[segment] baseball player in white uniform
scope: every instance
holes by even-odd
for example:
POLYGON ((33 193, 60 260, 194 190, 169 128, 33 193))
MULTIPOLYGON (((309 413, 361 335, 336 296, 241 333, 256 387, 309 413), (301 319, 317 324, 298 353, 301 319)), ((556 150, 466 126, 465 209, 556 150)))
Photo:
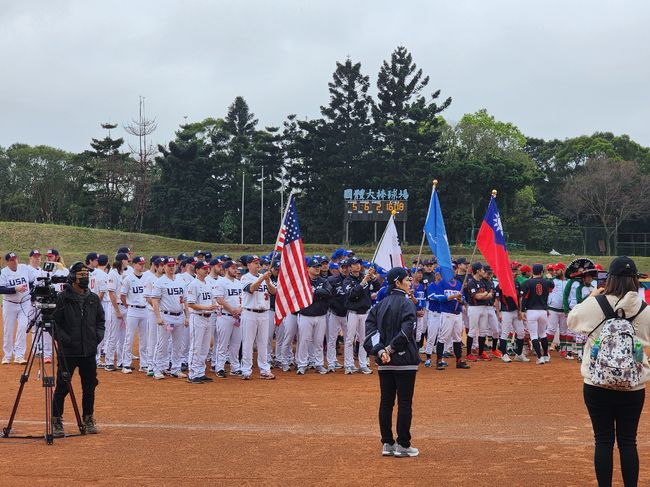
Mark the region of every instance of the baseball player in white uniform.
POLYGON ((222 308, 222 313, 217 318, 217 338, 215 347, 217 351, 214 367, 217 377, 226 378, 224 367, 227 359, 230 363, 230 375, 241 375, 241 368, 239 360, 239 352, 242 342, 241 318, 242 306, 242 283, 236 278, 237 270, 235 262, 228 261, 223 264, 225 275, 216 282, 215 295, 217 302, 222 308))
POLYGON ((156 318, 151 301, 153 287, 153 283, 162 275, 164 270, 163 265, 163 259, 158 256, 152 256, 150 260, 151 265, 149 270, 143 273, 142 279, 144 288, 145 299, 147 303, 147 355, 146 353, 147 363, 143 362, 142 357, 140 360, 140 372, 146 372, 148 376, 153 376, 154 364, 153 358, 154 356, 157 338, 157 326, 156 318))
POLYGON ((14 355, 14 363, 25 364, 26 334, 31 308, 28 284, 35 279, 28 265, 18 263, 17 255, 12 251, 4 255, 8 265, 0 273, 0 286, 9 287, 14 287, 21 290, 13 294, 5 295, 3 303, 4 343, 3 349, 4 355, 3 362, 7 363, 14 355))
POLYGON ((284 319, 282 324, 283 332, 280 359, 282 369, 285 373, 289 371, 293 361, 293 340, 297 337, 298 329, 298 318, 297 313, 289 313, 284 319))
MULTIPOLYGON (((195 272, 194 265, 199 261, 192 257, 188 257, 182 264, 183 271, 177 275, 178 277, 183 284, 187 292, 188 285, 195 279, 195 272)), ((190 332, 189 326, 183 329, 183 339, 181 349, 181 370, 185 371, 189 369, 189 364, 190 332)), ((187 308, 187 303, 185 303, 185 307, 187 308)))
MULTIPOLYGON (((47 277, 47 273, 41 268, 41 252, 37 249, 35 249, 29 252, 29 267, 34 281, 39 278, 47 277)), ((42 335, 43 349, 38 351, 43 354, 44 359, 44 363, 51 363, 52 359, 52 338, 50 333, 45 333, 42 335)), ((39 313, 33 302, 30 311, 29 322, 30 322, 37 317, 39 313)), ((36 332, 36 327, 32 327, 32 338, 36 332)))
POLYGON ((107 289, 112 307, 111 320, 110 324, 106 321, 105 346, 105 371, 113 371, 117 370, 115 366, 115 357, 117 354, 117 361, 118 367, 122 365, 123 357, 122 356, 125 330, 126 327, 124 321, 127 314, 127 309, 120 300, 119 296, 125 269, 126 269, 128 258, 127 254, 117 254, 115 260, 113 267, 108 274, 107 289))
MULTIPOLYGON (((113 309, 108 291, 108 274, 106 270, 108 263, 108 256, 104 254, 98 256, 98 264, 92 273, 95 288, 102 305, 104 312, 106 325, 110 324, 113 318, 113 309)), ((96 357, 96 361, 97 365, 100 365, 101 357, 106 342, 105 337, 98 345, 96 357)))
MULTIPOLYGON (((222 264, 225 262, 219 257, 209 260, 210 272, 206 277, 206 281, 209 285, 212 291, 213 298, 216 303, 216 288, 218 280, 221 279, 223 273, 222 264)), ((211 320, 213 324, 213 328, 212 347, 208 354, 208 357, 212 365, 212 370, 216 372, 217 370, 215 366, 217 359, 217 337, 218 331, 217 320, 222 310, 220 305, 218 305, 217 309, 212 313, 211 320)))
POLYGON ((123 360, 122 372, 126 374, 132 373, 132 352, 135 334, 137 330, 138 337, 139 359, 142 366, 148 362, 147 353, 147 340, 148 336, 147 315, 147 303, 145 297, 145 290, 143 274, 145 263, 145 257, 138 256, 132 259, 132 272, 124 277, 122 283, 120 290, 120 298, 124 307, 128 308, 128 312, 126 320, 126 330, 122 354, 123 360))
POLYGON ((213 301, 212 288, 206 280, 210 267, 208 262, 198 261, 194 266, 196 274, 195 278, 189 285, 187 289, 187 305, 189 309, 190 348, 189 355, 189 374, 188 383, 197 384, 213 381, 205 375, 206 361, 213 332, 212 314, 218 307, 213 301))
POLYGON ((252 255, 247 257, 246 262, 249 271, 241 279, 243 290, 243 309, 241 318, 242 334, 242 379, 247 380, 251 378, 253 353, 253 344, 256 340, 258 355, 257 359, 261 379, 271 380, 276 378, 271 372, 267 354, 268 326, 268 318, 267 313, 270 307, 270 293, 275 294, 276 290, 270 280, 270 273, 259 274, 260 265, 259 257, 252 255))
POLYGON ((164 372, 167 368, 169 361, 169 342, 171 337, 172 346, 170 375, 177 378, 184 378, 188 377, 181 370, 181 351, 183 335, 183 329, 189 325, 187 310, 184 303, 185 299, 185 287, 175 273, 176 260, 172 257, 167 257, 165 264, 165 274, 154 282, 152 292, 152 303, 158 326, 157 340, 155 354, 154 379, 164 379, 164 372))

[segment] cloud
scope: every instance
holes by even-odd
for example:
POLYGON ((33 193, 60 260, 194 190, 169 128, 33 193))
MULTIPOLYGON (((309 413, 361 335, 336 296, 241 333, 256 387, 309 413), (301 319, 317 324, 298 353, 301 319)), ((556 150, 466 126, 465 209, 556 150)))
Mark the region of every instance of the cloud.
POLYGON ((536 4, 514 1, 407 2, 371 1, 162 1, 156 0, 97 2, 45 0, 7 3, 0 18, 0 63, 4 73, 0 80, 0 146, 16 142, 46 144, 74 151, 86 149, 91 137, 103 136, 99 123, 107 120, 126 124, 137 112, 139 95, 146 96, 148 114, 156 117, 160 126, 153 139, 163 143, 171 139, 180 122, 223 115, 236 95, 244 96, 262 125, 279 125, 290 112, 302 118, 319 116, 319 107, 328 101, 327 84, 337 62, 349 55, 375 83, 379 66, 399 44, 408 47, 418 65, 431 77, 430 91, 437 89, 454 100, 445 117, 453 120, 484 107, 499 119, 515 123, 527 136, 562 138, 604 130, 628 134, 643 145, 650 145, 650 126, 645 122, 650 103, 646 93, 650 74, 650 34, 643 23, 650 15, 650 4, 639 1, 622 4, 601 1, 547 2, 536 4))

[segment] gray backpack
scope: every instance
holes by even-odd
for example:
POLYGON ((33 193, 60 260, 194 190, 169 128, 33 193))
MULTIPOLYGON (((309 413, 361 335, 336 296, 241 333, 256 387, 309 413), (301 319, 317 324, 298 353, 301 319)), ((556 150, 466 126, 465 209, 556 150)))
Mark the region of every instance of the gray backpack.
POLYGON ((604 295, 600 295, 595 297, 606 318, 588 334, 588 338, 601 326, 599 337, 594 342, 590 357, 589 368, 592 384, 600 387, 617 390, 630 390, 639 385, 643 367, 643 353, 640 343, 635 337, 636 335, 633 321, 648 306, 644 301, 638 313, 632 317, 626 318, 623 310, 614 311, 604 295))

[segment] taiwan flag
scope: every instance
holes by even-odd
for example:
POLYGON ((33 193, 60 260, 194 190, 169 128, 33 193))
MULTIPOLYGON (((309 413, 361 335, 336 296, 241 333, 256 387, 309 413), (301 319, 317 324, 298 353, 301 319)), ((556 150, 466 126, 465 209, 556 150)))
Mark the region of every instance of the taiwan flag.
POLYGON ((491 200, 476 239, 476 243, 479 250, 493 270, 499 281, 499 286, 504 296, 510 296, 515 302, 519 302, 510 265, 508 253, 506 247, 504 232, 496 202, 496 197, 492 196, 491 200))

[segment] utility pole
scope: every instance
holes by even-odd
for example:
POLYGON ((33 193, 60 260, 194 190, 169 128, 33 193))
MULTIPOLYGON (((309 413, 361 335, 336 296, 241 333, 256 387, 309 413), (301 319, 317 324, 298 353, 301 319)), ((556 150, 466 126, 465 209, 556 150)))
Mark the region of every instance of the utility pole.
POLYGON ((245 171, 246 170, 242 169, 242 186, 241 207, 241 242, 240 242, 243 246, 244 240, 244 209, 245 187, 245 171))
POLYGON ((261 216, 260 220, 261 228, 260 241, 261 245, 264 245, 264 168, 262 165, 261 172, 261 216))

